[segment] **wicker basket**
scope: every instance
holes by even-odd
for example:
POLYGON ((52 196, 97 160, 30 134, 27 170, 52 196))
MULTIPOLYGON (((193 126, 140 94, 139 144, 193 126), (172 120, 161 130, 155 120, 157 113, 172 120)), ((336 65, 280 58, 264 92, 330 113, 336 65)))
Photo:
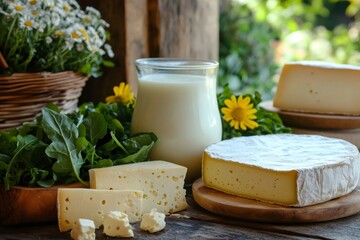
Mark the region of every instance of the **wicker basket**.
POLYGON ((45 106, 49 103, 53 103, 59 106, 63 113, 67 113, 76 110, 79 98, 88 78, 88 77, 81 74, 70 71, 64 71, 66 72, 54 73, 45 72, 33 73, 15 73, 10 76, 4 75, 0 75, 0 130, 7 130, 19 126, 24 122, 33 120, 35 116, 39 115, 41 112, 41 108, 45 106))

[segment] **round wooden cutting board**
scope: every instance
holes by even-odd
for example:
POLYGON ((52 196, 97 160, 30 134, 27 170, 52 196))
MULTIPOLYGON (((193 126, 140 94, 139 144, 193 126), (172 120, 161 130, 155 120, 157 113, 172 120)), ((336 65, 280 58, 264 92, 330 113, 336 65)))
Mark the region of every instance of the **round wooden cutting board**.
POLYGON ((235 196, 228 194, 206 187, 201 179, 197 179, 193 184, 192 189, 194 200, 202 207, 211 212, 226 216, 238 218, 240 219, 260 222, 279 223, 304 223, 328 221, 353 215, 360 212, 360 188, 358 187, 351 193, 345 196, 320 204, 304 207, 288 207, 266 203, 258 201, 235 196))
POLYGON ((295 112, 281 110, 273 106, 273 101, 265 101, 261 103, 260 102, 260 106, 264 108, 265 110, 278 113, 285 126, 292 127, 306 128, 317 129, 353 129, 360 128, 360 116, 337 115, 323 114, 318 114, 295 112))
POLYGON ((0 185, 0 225, 14 225, 30 223, 53 222, 57 220, 57 192, 58 188, 66 187, 67 188, 84 188, 83 184, 76 182, 76 183, 57 185, 49 188, 35 187, 29 187, 13 186, 9 191, 5 191, 4 187, 0 185))

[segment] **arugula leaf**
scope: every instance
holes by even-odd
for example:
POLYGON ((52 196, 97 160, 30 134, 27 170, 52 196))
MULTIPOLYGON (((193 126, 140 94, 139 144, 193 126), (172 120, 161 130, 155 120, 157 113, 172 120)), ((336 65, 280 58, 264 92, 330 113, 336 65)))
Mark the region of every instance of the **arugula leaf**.
POLYGON ((50 187, 54 185, 55 181, 53 178, 47 179, 47 178, 49 175, 49 171, 36 168, 32 168, 30 171, 31 179, 29 183, 30 187, 32 185, 36 185, 36 184, 42 187, 50 187))
POLYGON ((42 119, 42 123, 44 131, 52 142, 46 149, 45 152, 48 156, 57 159, 52 168, 54 174, 61 179, 63 179, 67 182, 79 181, 85 185, 86 185, 84 181, 80 178, 79 172, 84 162, 81 153, 76 147, 76 143, 78 136, 78 130, 75 124, 71 120, 70 118, 63 114, 58 113, 52 110, 47 108, 43 108, 42 111, 43 118, 42 119))
POLYGON ((118 165, 123 164, 141 162, 147 160, 147 157, 150 150, 153 147, 154 143, 155 142, 152 142, 148 145, 142 146, 139 151, 138 151, 133 154, 132 154, 120 159, 114 160, 114 165, 118 165))
POLYGON ((6 171, 6 173, 4 179, 4 184, 5 190, 9 190, 11 186, 16 184, 20 182, 21 173, 25 170, 23 169, 18 170, 15 165, 20 158, 21 160, 21 155, 27 150, 28 150, 31 145, 35 144, 38 140, 37 138, 31 135, 28 135, 23 137, 19 135, 20 136, 17 136, 18 141, 17 142, 17 148, 15 149, 15 153, 14 155, 7 166, 6 171))
POLYGON ((60 109, 56 105, 51 104, 42 109, 42 115, 35 117, 33 121, 24 123, 19 127, 6 131, 0 131, 0 183, 4 183, 7 190, 13 185, 20 185, 50 187, 56 184, 61 184, 79 181, 86 185, 84 181, 88 180, 88 170, 92 168, 98 168, 147 160, 148 153, 158 138, 152 133, 143 133, 130 137, 130 123, 133 110, 133 106, 128 107, 119 103, 107 104, 101 102, 96 106, 92 103, 87 103, 80 106, 77 112, 66 114, 60 113, 60 109))
POLYGON ((8 155, 11 155, 16 148, 17 144, 17 136, 16 138, 17 133, 13 131, 9 132, 0 132, 0 153, 8 155))
POLYGON ((101 160, 97 162, 97 164, 92 167, 94 168, 98 168, 109 167, 114 165, 112 160, 110 159, 101 159, 101 160))
POLYGON ((114 133, 114 132, 111 131, 110 134, 112 138, 118 147, 124 151, 126 155, 129 155, 130 154, 123 145, 116 137, 114 133))
POLYGON ((83 121, 83 123, 86 129, 86 135, 90 142, 94 145, 96 145, 97 141, 105 136, 107 132, 107 123, 103 115, 97 112, 90 112, 87 116, 83 121))
POLYGON ((127 151, 131 154, 138 152, 143 146, 147 146, 157 141, 157 139, 158 139, 154 133, 143 133, 135 135, 132 137, 127 139, 122 142, 123 146, 127 149, 127 151))

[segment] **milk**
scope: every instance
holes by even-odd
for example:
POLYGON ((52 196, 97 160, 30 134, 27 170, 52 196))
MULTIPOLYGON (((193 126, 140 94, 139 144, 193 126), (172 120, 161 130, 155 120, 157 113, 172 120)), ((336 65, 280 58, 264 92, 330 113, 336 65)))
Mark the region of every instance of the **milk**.
POLYGON ((205 76, 180 74, 167 74, 156 73, 143 76, 139 79, 138 93, 137 100, 132 120, 132 133, 145 132, 153 132, 157 135, 158 139, 149 155, 151 160, 164 160, 188 167, 186 181, 191 182, 201 176, 201 166, 202 154, 204 150, 208 145, 220 141, 222 133, 221 122, 216 96, 216 79, 205 76))

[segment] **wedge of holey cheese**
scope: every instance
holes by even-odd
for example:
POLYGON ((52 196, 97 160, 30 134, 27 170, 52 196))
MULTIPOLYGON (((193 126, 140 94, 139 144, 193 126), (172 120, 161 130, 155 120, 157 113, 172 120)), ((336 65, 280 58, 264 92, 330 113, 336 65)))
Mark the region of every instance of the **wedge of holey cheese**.
POLYGON ((95 227, 98 228, 102 225, 104 215, 111 211, 119 211, 127 214, 131 223, 132 222, 141 221, 141 213, 143 197, 143 192, 134 190, 108 190, 76 188, 59 188, 57 197, 58 219, 59 230, 62 232, 72 229, 76 221, 80 218, 90 219, 94 221, 95 227))
POLYGON ((135 163, 102 168, 93 169, 89 170, 90 188, 103 189, 124 190, 129 189, 134 190, 143 191, 144 195, 142 214, 150 212, 154 207, 159 212, 166 214, 177 212, 187 208, 186 196, 186 191, 184 188, 184 184, 187 168, 176 164, 164 161, 149 161, 145 162, 135 163))
POLYGON ((284 65, 282 70, 274 99, 274 106, 282 110, 316 113, 331 114, 356 115, 360 115, 360 96, 359 92, 360 86, 360 66, 356 66, 313 61, 302 61, 298 62, 288 63, 284 65))
POLYGON ((202 171, 204 184, 208 187, 227 193, 239 196, 282 205, 302 207, 323 202, 348 194, 353 191, 358 184, 360 171, 360 158, 358 149, 352 144, 343 140, 313 135, 275 134, 271 135, 241 137, 225 140, 209 146, 204 150, 202 171))

